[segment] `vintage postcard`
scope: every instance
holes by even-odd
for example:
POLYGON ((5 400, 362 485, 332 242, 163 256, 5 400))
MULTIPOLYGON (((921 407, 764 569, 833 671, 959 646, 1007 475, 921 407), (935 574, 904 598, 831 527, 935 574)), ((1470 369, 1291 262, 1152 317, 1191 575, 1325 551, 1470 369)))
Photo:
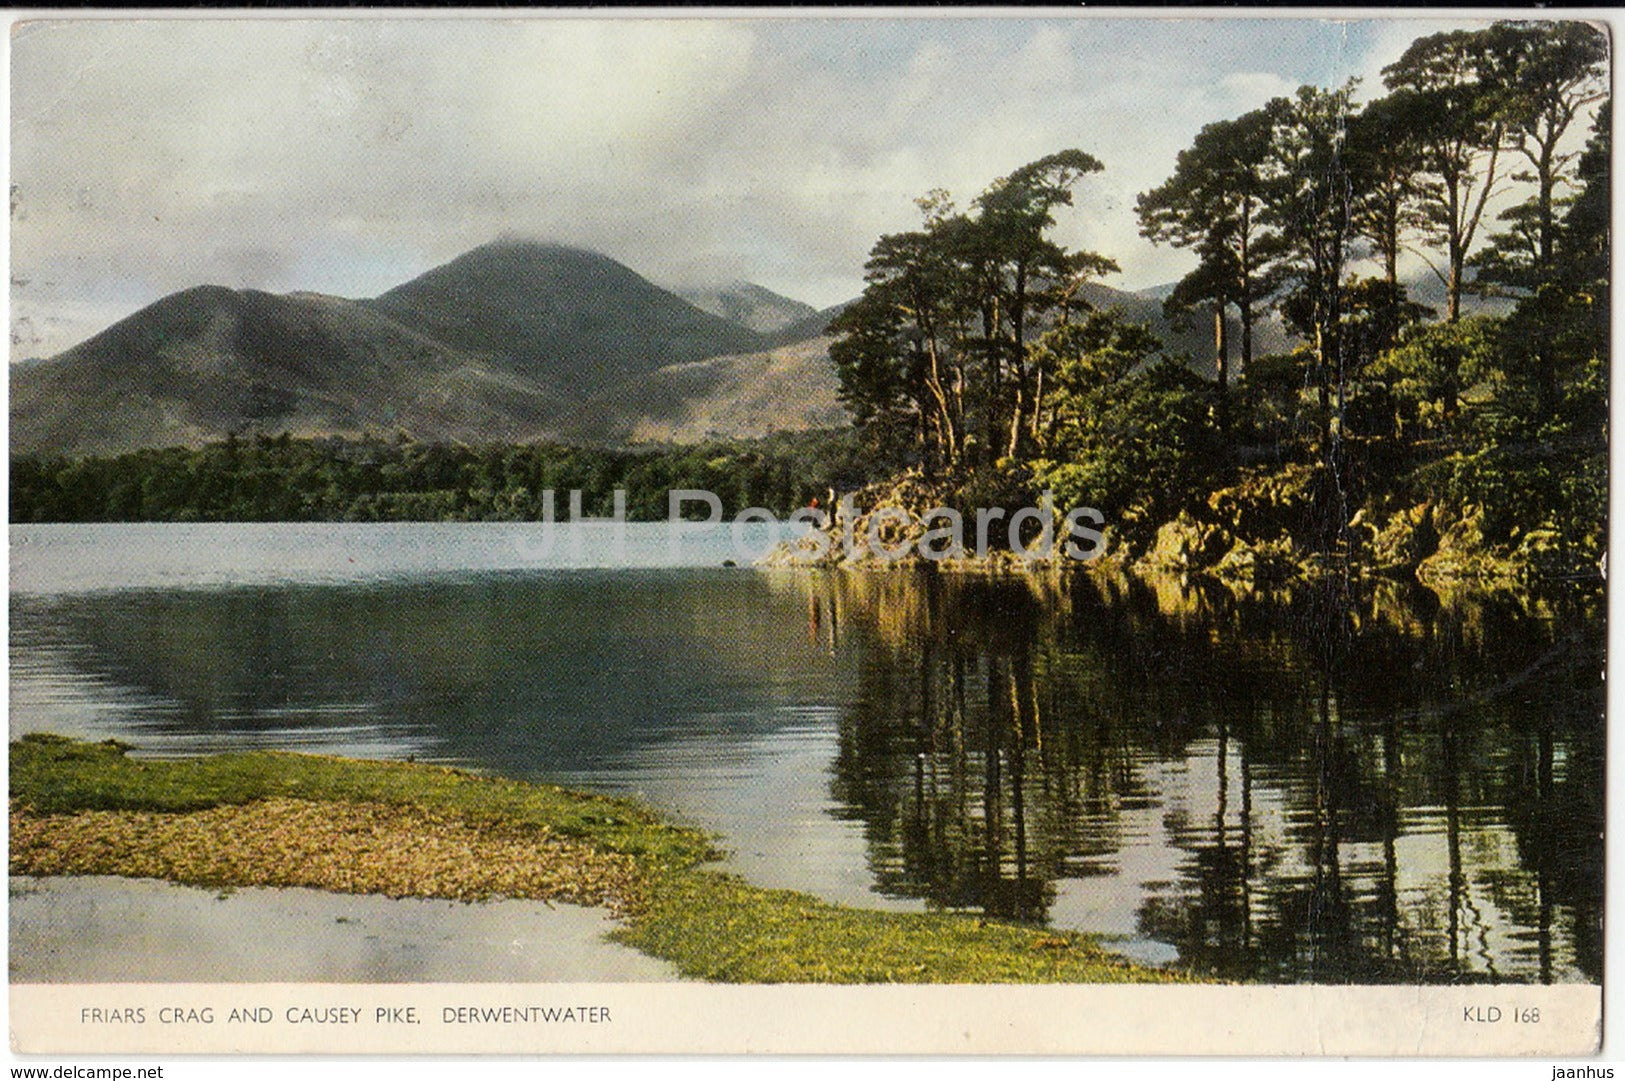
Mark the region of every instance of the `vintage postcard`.
POLYGON ((13 1056, 556 1054, 1595 1056, 1603 1046, 1612 23, 1590 12, 737 11, 40 14, 10 24, 9 733, 9 1031, 13 1056))

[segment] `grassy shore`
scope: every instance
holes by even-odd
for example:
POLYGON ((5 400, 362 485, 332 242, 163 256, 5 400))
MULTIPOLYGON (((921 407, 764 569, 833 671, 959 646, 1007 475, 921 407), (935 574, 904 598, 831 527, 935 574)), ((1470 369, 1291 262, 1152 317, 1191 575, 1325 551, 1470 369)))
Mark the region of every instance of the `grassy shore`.
POLYGON ((833 905, 793 891, 767 890, 702 865, 718 856, 710 836, 668 823, 640 803, 431 766, 260 751, 180 760, 135 759, 120 745, 33 734, 11 744, 11 874, 103 874, 158 878, 205 887, 307 886, 343 892, 477 900, 506 897, 607 905, 623 920, 614 937, 674 965, 684 976, 731 982, 1163 982, 1184 977, 1115 960, 1085 936, 949 914, 887 913, 833 905))

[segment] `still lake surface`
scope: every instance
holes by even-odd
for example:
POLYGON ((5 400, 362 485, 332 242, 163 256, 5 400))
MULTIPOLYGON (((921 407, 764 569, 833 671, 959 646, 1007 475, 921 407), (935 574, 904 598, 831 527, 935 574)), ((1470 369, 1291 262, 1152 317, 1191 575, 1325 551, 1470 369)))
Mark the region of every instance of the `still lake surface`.
POLYGON ((671 815, 720 833, 732 867, 753 881, 871 907, 973 911, 1093 932, 1133 959, 1270 982, 1601 981, 1604 816, 1603 621, 1588 606, 1479 602, 1444 608, 1429 592, 1392 588, 1355 598, 1329 592, 1242 603, 1222 591, 1081 576, 1064 585, 898 572, 853 574, 723 568, 772 542, 766 526, 735 539, 726 527, 690 531, 674 549, 664 524, 631 525, 617 554, 610 526, 558 526, 549 546, 533 524, 12 526, 10 729, 125 740, 156 756, 263 747, 447 762, 514 776, 640 795, 671 815))

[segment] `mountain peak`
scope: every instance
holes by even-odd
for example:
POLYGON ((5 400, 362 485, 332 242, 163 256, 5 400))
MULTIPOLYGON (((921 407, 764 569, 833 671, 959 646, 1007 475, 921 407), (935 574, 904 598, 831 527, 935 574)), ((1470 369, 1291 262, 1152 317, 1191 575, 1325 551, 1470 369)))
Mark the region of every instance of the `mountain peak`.
MULTIPOLYGON (((629 278, 637 278, 636 273, 608 256, 585 248, 511 234, 504 234, 457 256, 420 276, 416 281, 448 272, 479 272, 499 275, 517 273, 576 274, 587 272, 599 274, 612 273, 629 278)), ((389 292, 395 293, 415 283, 409 282, 389 292)))
POLYGON ((704 311, 652 283, 610 257, 583 248, 504 235, 427 272, 367 303, 429 337, 470 353, 495 358, 523 376, 540 376, 565 389, 585 392, 677 362, 760 348, 762 340, 754 332, 704 311))
POLYGON ((597 261, 612 261, 608 256, 587 248, 516 232, 504 232, 466 252, 460 257, 467 257, 482 253, 489 254, 525 254, 548 257, 572 257, 585 258, 597 261))
POLYGON ((736 278, 724 284, 697 286, 679 289, 678 294, 699 309, 760 334, 774 335, 814 315, 817 311, 809 305, 780 295, 758 284, 736 278))

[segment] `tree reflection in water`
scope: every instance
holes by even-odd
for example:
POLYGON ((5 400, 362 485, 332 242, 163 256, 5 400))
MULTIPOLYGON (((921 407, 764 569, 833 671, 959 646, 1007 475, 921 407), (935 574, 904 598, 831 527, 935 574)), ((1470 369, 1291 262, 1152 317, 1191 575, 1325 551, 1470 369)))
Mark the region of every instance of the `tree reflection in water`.
POLYGON ((1227 977, 1293 982, 1600 980, 1603 811, 1602 626, 1597 614, 1574 607, 1478 602, 1444 607, 1429 593, 1385 586, 1355 597, 1332 589, 1243 603, 1223 591, 1080 576, 1068 584, 896 572, 786 576, 777 587, 807 592, 810 635, 835 649, 839 636, 862 636, 859 686, 842 713, 832 795, 842 814, 863 825, 873 876, 884 894, 1016 920, 1064 922, 1098 898, 1127 894, 1137 938, 1174 947, 1182 964, 1227 977))

